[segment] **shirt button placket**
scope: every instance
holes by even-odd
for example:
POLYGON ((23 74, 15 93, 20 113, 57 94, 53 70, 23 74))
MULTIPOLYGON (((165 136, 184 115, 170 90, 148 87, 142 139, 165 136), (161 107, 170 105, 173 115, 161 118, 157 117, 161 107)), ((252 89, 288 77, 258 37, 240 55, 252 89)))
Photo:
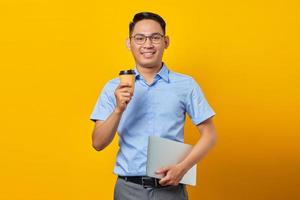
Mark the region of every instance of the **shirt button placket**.
POLYGON ((150 86, 148 88, 148 117, 147 116, 148 120, 149 134, 152 135, 156 134, 154 132, 154 119, 155 115, 154 110, 154 105, 155 105, 154 103, 153 88, 154 87, 150 86))

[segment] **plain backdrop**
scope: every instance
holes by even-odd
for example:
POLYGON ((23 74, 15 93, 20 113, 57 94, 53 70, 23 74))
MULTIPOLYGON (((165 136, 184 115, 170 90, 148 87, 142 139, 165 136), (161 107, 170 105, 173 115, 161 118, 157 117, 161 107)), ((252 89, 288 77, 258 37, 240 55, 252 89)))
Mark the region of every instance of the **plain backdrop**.
MULTIPOLYGON (((112 173, 118 146, 116 137, 110 146, 100 152, 95 151, 91 144, 91 135, 94 124, 89 118, 98 96, 105 83, 109 80, 118 76, 120 70, 134 68, 134 62, 130 53, 125 46, 125 40, 128 35, 128 23, 136 12, 149 11, 159 13, 167 21, 167 33, 170 37, 170 46, 165 53, 164 60, 170 70, 190 75, 199 83, 209 102, 216 112, 215 121, 218 133, 218 140, 216 145, 198 165, 197 187, 188 187, 191 200, 264 200, 299 199, 300 169, 300 123, 299 119, 300 107, 299 53, 300 35, 299 2, 295 0, 256 0, 248 1, 226 0, 204 1, 188 0, 182 1, 160 0, 102 1, 91 0, 81 1, 59 0, 0 0, 0 7, 0 131, 1 135, 0 144, 0 199, 19 200, 63 200, 112 199, 116 176, 112 173)), ((188 118, 185 128, 185 143, 194 144, 201 136, 188 118)))

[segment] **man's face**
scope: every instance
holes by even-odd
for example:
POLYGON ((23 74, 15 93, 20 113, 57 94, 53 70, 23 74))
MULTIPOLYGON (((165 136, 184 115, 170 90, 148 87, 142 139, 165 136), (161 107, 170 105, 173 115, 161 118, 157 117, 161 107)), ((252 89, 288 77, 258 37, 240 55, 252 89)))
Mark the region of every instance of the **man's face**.
POLYGON ((159 23, 153 20, 146 19, 140 21, 136 24, 132 33, 131 38, 127 39, 126 45, 131 51, 134 57, 137 66, 151 68, 160 66, 165 48, 167 48, 169 44, 169 39, 167 36, 163 36, 163 31, 159 23), (149 36, 143 44, 143 36, 149 36), (149 39, 152 38, 152 42, 151 39, 149 39))

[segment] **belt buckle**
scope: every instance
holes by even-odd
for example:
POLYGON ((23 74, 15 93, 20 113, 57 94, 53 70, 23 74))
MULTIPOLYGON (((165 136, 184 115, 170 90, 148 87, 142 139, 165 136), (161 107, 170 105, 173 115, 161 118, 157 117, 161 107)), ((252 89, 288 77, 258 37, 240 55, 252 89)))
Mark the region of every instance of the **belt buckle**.
POLYGON ((152 181, 153 179, 150 177, 142 177, 142 185, 144 188, 148 188, 157 187, 157 182, 154 178, 154 181, 155 185, 153 187, 152 181))

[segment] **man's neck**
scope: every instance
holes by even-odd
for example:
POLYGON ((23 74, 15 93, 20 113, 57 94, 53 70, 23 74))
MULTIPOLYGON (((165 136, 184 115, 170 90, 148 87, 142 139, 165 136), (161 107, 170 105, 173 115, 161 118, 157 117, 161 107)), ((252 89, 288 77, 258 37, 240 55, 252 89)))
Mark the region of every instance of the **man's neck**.
POLYGON ((155 76, 161 69, 163 67, 163 63, 161 63, 161 64, 155 67, 146 67, 138 66, 138 65, 136 66, 138 71, 139 72, 142 77, 143 75, 143 77, 148 84, 151 84, 152 83, 155 76))

